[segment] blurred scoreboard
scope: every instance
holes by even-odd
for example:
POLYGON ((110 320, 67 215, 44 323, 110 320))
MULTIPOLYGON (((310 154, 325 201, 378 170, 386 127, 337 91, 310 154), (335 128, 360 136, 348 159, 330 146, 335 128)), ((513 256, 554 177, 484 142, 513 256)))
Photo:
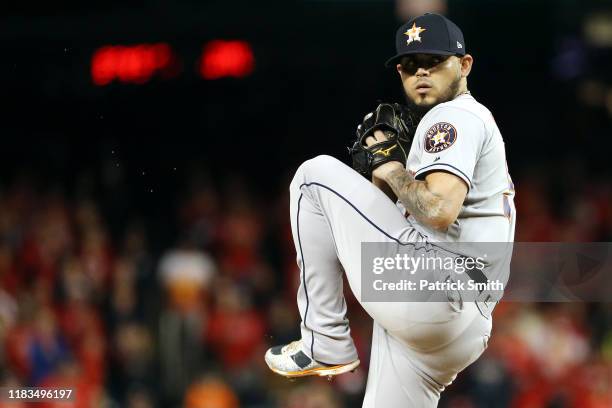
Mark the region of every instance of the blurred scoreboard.
MULTIPOLYGON (((167 79, 175 78, 181 74, 184 67, 180 56, 168 43, 156 43, 154 44, 120 45, 105 45, 95 50, 91 59, 91 77, 94 84, 100 86, 104 86, 114 82, 140 84, 147 83, 155 76, 167 79)), ((211 80, 228 77, 242 78, 251 74, 255 66, 255 59, 251 46, 248 42, 239 40, 214 40, 207 43, 202 47, 202 51, 193 69, 204 79, 211 80)))

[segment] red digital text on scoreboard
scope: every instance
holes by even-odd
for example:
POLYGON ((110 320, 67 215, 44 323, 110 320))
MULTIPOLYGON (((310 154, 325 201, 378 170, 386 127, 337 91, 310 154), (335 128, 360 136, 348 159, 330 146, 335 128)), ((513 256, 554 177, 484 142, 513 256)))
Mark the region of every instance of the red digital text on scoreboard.
POLYGON ((200 75, 205 79, 216 79, 226 77, 234 77, 241 78, 250 75, 254 68, 254 58, 253 53, 249 44, 243 41, 228 41, 216 40, 210 42, 204 46, 200 57, 199 68, 200 75))
MULTIPOLYGON (((156 43, 154 44, 120 45, 107 45, 96 49, 91 58, 91 75, 94 85, 103 86, 116 81, 122 83, 143 84, 151 80, 154 76, 169 77, 178 75, 178 56, 168 43, 156 43)), ((244 78, 253 72, 255 64, 255 58, 251 47, 248 42, 236 40, 214 40, 205 44, 197 61, 196 70, 201 77, 207 80, 211 80, 229 77, 244 78)))

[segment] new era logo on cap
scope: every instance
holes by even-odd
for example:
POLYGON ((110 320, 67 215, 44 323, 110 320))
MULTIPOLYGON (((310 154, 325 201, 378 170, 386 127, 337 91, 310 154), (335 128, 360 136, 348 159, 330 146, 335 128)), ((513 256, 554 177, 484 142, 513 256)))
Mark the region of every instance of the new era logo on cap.
POLYGON ((396 50, 397 54, 386 62, 387 66, 393 65, 400 60, 402 56, 409 54, 421 53, 426 54, 449 55, 465 55, 465 44, 462 32, 454 23, 442 15, 431 13, 426 14, 413 18, 399 28, 396 34, 396 50))

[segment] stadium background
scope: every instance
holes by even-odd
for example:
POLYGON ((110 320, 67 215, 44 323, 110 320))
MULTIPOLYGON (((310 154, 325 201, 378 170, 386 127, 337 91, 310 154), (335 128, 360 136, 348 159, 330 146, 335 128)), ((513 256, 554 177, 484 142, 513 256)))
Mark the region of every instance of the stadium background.
MULTIPOLYGON (((393 53, 395 29, 407 15, 423 7, 443 11, 462 28, 475 64, 468 84, 474 96, 492 110, 506 140, 509 166, 517 188, 517 241, 612 241, 612 194, 609 143, 612 127, 612 6, 606 1, 549 0, 363 1, 140 1, 42 2, 33 0, 2 6, 0 21, 0 87, 3 96, 0 174, 0 385, 75 386, 78 407, 275 407, 298 408, 360 406, 368 359, 371 322, 352 298, 349 317, 364 368, 330 382, 316 379, 292 382, 269 375, 262 358, 266 347, 294 339, 298 333, 295 291, 297 275, 289 229, 287 185, 299 162, 323 152, 346 160, 346 148, 360 119, 380 100, 403 100, 396 75, 381 65, 393 53), (163 44, 165 65, 149 74, 109 76, 104 85, 95 83, 93 59, 103 46, 139 44, 163 44), (244 77, 203 78, 202 56, 214 40, 243 42, 226 57, 243 61, 244 77)), ((444 392, 441 407, 609 407, 612 403, 612 310, 609 303, 524 304, 503 302, 496 310, 493 338, 485 355, 444 392)))

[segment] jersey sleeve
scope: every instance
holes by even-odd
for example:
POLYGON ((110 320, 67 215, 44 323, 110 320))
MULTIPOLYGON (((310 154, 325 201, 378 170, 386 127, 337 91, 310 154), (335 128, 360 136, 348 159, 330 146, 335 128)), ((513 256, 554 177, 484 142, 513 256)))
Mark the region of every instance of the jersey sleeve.
POLYGON ((484 142, 486 133, 484 123, 479 117, 468 111, 455 107, 448 106, 439 108, 429 116, 423 127, 424 133, 419 136, 423 139, 416 145, 420 149, 421 161, 415 172, 415 179, 424 179, 427 174, 433 171, 443 171, 451 173, 461 178, 467 184, 468 188, 472 188, 472 178, 475 166, 484 142))

